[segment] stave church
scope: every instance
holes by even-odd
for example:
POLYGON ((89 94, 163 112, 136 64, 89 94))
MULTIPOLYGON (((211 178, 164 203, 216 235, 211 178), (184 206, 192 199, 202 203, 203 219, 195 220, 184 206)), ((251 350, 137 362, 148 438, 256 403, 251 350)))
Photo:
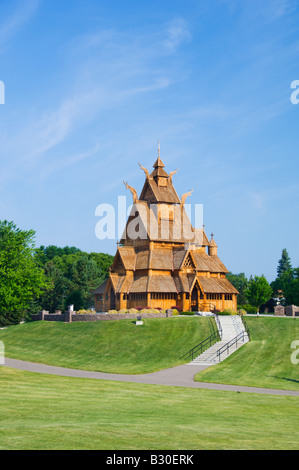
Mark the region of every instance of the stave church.
POLYGON ((221 311, 227 308, 237 309, 237 296, 238 292, 226 278, 227 269, 218 256, 218 248, 213 235, 208 239, 203 228, 197 229, 192 226, 185 209, 185 201, 192 191, 184 194, 179 198, 171 180, 178 170, 167 173, 160 157, 160 149, 158 149, 158 156, 151 173, 139 164, 145 175, 145 182, 139 198, 136 189, 123 182, 132 194, 133 204, 122 238, 118 244, 116 254, 110 270, 108 280, 95 290, 95 310, 101 312, 140 307, 161 308, 165 309, 177 307, 183 311, 221 311))

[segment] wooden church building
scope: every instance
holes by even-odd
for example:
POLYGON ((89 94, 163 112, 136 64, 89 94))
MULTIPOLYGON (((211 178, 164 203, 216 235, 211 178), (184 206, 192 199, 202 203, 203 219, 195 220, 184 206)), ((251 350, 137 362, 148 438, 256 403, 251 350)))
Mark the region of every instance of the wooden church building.
POLYGON ((149 174, 148 170, 139 164, 146 177, 139 199, 135 189, 125 183, 133 196, 133 206, 111 267, 108 280, 94 291, 96 312, 140 307, 165 308, 179 307, 183 311, 221 311, 227 308, 237 309, 237 291, 226 278, 227 269, 218 256, 216 243, 212 235, 209 241, 203 229, 194 229, 185 211, 185 201, 191 192, 185 194, 179 199, 171 179, 177 170, 168 174, 164 169, 159 149, 153 172, 149 174))

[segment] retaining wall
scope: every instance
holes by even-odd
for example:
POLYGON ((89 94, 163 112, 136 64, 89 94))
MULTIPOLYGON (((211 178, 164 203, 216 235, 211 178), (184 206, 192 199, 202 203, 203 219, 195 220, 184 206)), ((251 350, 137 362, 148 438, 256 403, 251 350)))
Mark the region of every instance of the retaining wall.
POLYGON ((79 314, 67 312, 63 314, 51 314, 44 311, 37 315, 32 315, 32 321, 60 321, 64 322, 83 321, 99 321, 120 320, 127 319, 136 320, 139 315, 142 319, 153 318, 163 318, 172 316, 172 311, 170 310, 168 314, 164 313, 158 313, 124 314, 79 314))

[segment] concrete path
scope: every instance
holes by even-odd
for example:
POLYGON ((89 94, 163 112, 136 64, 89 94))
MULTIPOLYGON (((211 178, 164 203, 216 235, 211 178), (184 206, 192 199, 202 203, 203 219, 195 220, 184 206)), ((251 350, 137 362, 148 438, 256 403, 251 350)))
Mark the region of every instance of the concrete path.
POLYGON ((182 387, 225 391, 244 392, 266 394, 290 396, 299 396, 299 392, 295 391, 271 389, 251 387, 208 383, 195 382, 193 379, 196 374, 210 366, 206 366, 196 365, 198 366, 183 365, 148 374, 136 375, 115 374, 107 373, 78 370, 40 364, 11 359, 5 358, 5 363, 3 366, 32 372, 63 376, 107 380, 145 384, 164 385, 182 387))

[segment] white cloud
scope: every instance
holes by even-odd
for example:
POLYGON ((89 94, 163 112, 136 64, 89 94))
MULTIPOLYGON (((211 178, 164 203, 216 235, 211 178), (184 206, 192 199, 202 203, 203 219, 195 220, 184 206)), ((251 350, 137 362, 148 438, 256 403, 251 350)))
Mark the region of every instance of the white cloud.
POLYGON ((40 0, 24 0, 17 3, 18 7, 14 11, 11 16, 5 19, 0 25, 0 51, 5 47, 7 42, 29 21, 37 9, 40 3, 40 0))
POLYGON ((174 52, 181 44, 190 40, 191 39, 191 35, 189 30, 187 21, 183 18, 179 18, 171 22, 167 28, 165 34, 165 39, 163 40, 163 44, 167 51, 174 52))

